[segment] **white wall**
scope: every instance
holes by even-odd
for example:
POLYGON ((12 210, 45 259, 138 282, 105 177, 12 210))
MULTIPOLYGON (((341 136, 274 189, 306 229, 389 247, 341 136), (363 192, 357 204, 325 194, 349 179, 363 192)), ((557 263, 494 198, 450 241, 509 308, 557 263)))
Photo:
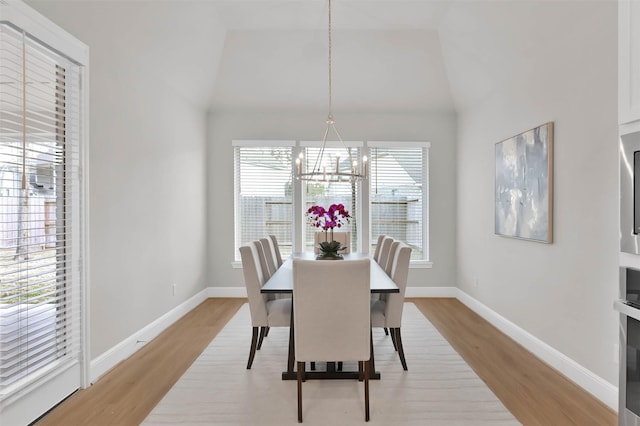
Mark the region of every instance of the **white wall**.
POLYGON ((205 288, 206 212, 206 178, 206 113, 166 84, 161 65, 133 60, 116 46, 127 44, 127 35, 113 30, 124 25, 121 20, 132 17, 117 8, 106 9, 104 2, 33 2, 28 3, 88 45, 91 57, 90 94, 90 272, 89 281, 90 303, 90 358, 94 359, 205 288), (174 297, 171 284, 178 284, 174 297))
MULTIPOLYGON (((448 75, 459 112, 458 123, 453 113, 334 113, 344 139, 423 140, 431 142, 431 253, 434 269, 410 271, 410 286, 458 286, 491 309, 611 383, 618 384, 613 346, 617 341, 617 317, 611 306, 617 295, 618 235, 617 201, 616 2, 520 1, 454 2, 439 34, 448 75), (494 144, 546 121, 555 121, 555 242, 547 245, 494 236, 493 232, 494 144)), ((28 0, 30 4, 91 47, 91 261, 91 358, 98 356, 208 285, 242 287, 242 270, 231 268, 233 239, 233 169, 231 139, 319 139, 323 130, 326 111, 215 111, 207 117, 176 89, 190 82, 163 74, 164 45, 145 32, 153 22, 143 19, 148 2, 92 2, 28 0), (173 282, 178 284, 177 296, 170 295, 173 282)), ((212 45, 211 58, 219 57, 223 35, 212 45)), ((152 7, 173 7, 180 11, 180 2, 160 2, 152 7)), ((175 11, 166 10, 167 24, 175 11)), ((193 73, 206 68, 193 65, 193 73)))
MULTIPOLYGON (((399 140, 431 142, 430 155, 430 222, 430 247, 433 269, 411 269, 408 281, 408 286, 427 287, 455 286, 455 216, 451 214, 455 209, 455 114, 447 112, 368 113, 346 113, 334 111, 336 126, 345 140, 399 140)), ((222 111, 212 112, 209 117, 209 218, 209 245, 210 249, 209 268, 210 285, 217 287, 244 287, 242 269, 232 269, 233 253, 228 249, 234 245, 233 210, 233 150, 231 145, 232 139, 320 140, 325 127, 326 111, 307 112, 270 110, 266 111, 222 111)))
POLYGON ((615 2, 479 2, 452 9, 447 24, 440 30, 453 87, 465 87, 455 81, 461 66, 470 66, 470 57, 459 57, 460 40, 464 40, 465 52, 477 52, 473 57, 474 75, 467 77, 476 83, 471 94, 458 93, 459 115, 457 162, 457 252, 458 284, 461 289, 493 310, 617 387, 618 367, 614 361, 614 346, 618 341, 618 318, 612 307, 617 294, 618 239, 617 148, 617 19, 615 2), (547 121, 555 122, 554 242, 550 245, 494 236, 494 144, 547 121), (472 284, 476 277, 479 284, 476 289, 472 284))

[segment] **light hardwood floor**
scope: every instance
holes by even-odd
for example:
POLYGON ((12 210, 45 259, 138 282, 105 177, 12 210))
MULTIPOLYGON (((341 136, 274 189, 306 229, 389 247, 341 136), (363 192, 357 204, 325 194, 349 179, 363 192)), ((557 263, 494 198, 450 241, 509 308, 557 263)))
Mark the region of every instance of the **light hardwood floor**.
MULTIPOLYGON (((517 419, 525 425, 617 425, 616 413, 542 362, 496 329, 455 299, 435 298, 411 299, 423 313, 485 382, 517 419)), ((79 425, 137 425, 141 422, 245 301, 244 299, 220 299, 212 298, 204 302, 131 357, 118 365, 91 387, 77 392, 37 422, 36 426, 62 425, 66 426, 79 425)))
POLYGON ((456 299, 426 298, 422 299, 411 299, 432 323, 519 421, 525 425, 617 425, 617 414, 607 406, 540 360, 509 338, 456 299))

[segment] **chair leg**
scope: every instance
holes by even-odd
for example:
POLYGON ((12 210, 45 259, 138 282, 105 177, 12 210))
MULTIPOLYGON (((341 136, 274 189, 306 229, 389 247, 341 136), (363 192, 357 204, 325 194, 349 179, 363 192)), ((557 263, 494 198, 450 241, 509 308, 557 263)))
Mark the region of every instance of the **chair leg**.
POLYGON ((373 328, 370 328, 370 349, 369 372, 366 376, 370 378, 370 374, 375 373, 375 360, 373 342, 372 332, 373 328))
POLYGON ((364 368, 365 372, 364 376, 365 398, 365 421, 369 421, 370 419, 369 400, 369 377, 370 371, 369 373, 370 365, 370 360, 368 360, 364 362, 364 368))
POLYGON ((387 327, 384 327, 385 336, 386 335, 388 336, 389 335, 389 331, 387 327))
POLYGON ((399 355, 404 371, 408 370, 404 354, 401 337, 401 332, 399 327, 394 330, 395 339, 397 343, 399 355))
POLYGON ((305 362, 297 362, 297 390, 298 422, 302 424, 302 398, 301 394, 302 386, 302 381, 304 373, 305 366, 305 362))
POLYGON ((394 349, 397 353, 398 350, 396 338, 395 332, 395 328, 392 328, 390 330, 392 343, 393 343, 394 349))
POLYGON ((268 332, 268 327, 261 327, 260 332, 260 337, 258 342, 257 349, 260 350, 264 338, 268 332))
POLYGON ((266 327, 265 337, 267 337, 269 333, 270 327, 266 327))
POLYGON ((260 327, 253 327, 252 330, 252 338, 249 357, 247 365, 247 369, 251 369, 252 364, 255 356, 256 349, 258 337, 258 328, 260 327))

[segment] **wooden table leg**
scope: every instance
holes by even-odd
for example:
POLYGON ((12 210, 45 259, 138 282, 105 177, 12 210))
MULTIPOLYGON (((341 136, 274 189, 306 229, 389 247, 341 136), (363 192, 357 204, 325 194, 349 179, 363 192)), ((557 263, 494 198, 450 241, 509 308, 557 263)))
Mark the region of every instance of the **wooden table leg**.
POLYGON ((369 374, 369 378, 372 379, 380 379, 380 374, 376 372, 375 365, 374 357, 373 338, 372 333, 372 329, 370 326, 370 355, 369 374))
POLYGON ((287 373, 292 374, 294 373, 295 350, 294 333, 294 318, 293 303, 292 301, 291 308, 290 322, 289 345, 288 357, 287 368, 287 373))

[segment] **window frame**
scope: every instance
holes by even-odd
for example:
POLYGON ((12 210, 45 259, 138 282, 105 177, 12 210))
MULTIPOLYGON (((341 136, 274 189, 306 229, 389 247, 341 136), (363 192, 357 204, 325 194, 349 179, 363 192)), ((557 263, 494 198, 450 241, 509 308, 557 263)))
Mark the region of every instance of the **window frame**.
MULTIPOLYGON (((429 155, 431 143, 424 141, 367 141, 366 145, 368 149, 368 158, 372 158, 372 148, 381 148, 400 149, 404 148, 411 149, 421 148, 423 152, 422 165, 422 229, 423 255, 422 259, 411 259, 410 263, 410 267, 415 268, 432 268, 432 262, 430 256, 430 224, 429 217, 430 195, 429 188, 430 184, 429 175, 429 155)), ((371 205, 372 201, 371 192, 371 180, 368 175, 367 181, 369 190, 368 193, 369 217, 369 221, 368 227, 370 238, 369 248, 377 238, 377 235, 371 235, 372 226, 371 223, 371 205)))
MULTIPOLYGON (((234 256, 233 261, 234 265, 241 264, 239 249, 240 245, 250 242, 241 240, 240 224, 237 218, 240 211, 240 189, 238 186, 238 174, 241 172, 237 169, 238 159, 236 156, 237 148, 291 148, 291 156, 293 165, 293 159, 297 155, 296 146, 296 142, 291 140, 232 140, 233 153, 234 175, 233 179, 234 213, 234 256)), ((292 231, 295 237, 295 205, 296 182, 293 178, 293 189, 292 202, 293 216, 292 231)), ((293 245, 295 248, 295 240, 292 240, 293 245)))
MULTIPOLYGON (((368 246, 362 245, 366 238, 363 238, 363 234, 368 234, 368 230, 363 221, 364 216, 362 210, 364 205, 362 192, 364 185, 360 182, 356 182, 356 198, 355 205, 351 208, 350 213, 353 217, 351 221, 353 226, 354 222, 360 224, 360 230, 355 233, 357 251, 362 251, 361 249, 368 246)), ((294 193, 294 197, 298 196, 299 209, 294 211, 300 211, 301 219, 301 227, 296 229, 298 235, 300 236, 295 247, 297 251, 304 251, 306 244, 305 237, 309 232, 309 226, 306 222, 306 198, 304 192, 304 182, 296 179, 295 181, 299 186, 299 193, 294 193)), ((357 154, 358 160, 364 155, 368 155, 368 150, 363 141, 343 141, 342 143, 338 141, 326 141, 325 146, 327 149, 354 148, 358 150, 357 154)), ((297 142, 298 152, 302 152, 307 148, 318 148, 322 146, 322 141, 313 141, 306 140, 297 142)))
MULTIPOLYGON (((365 155, 371 159, 371 148, 423 148, 422 171, 422 221, 423 259, 411 259, 410 268, 431 268, 433 264, 430 258, 430 236, 429 207, 430 203, 429 180, 429 154, 431 143, 424 141, 352 141, 344 142, 345 146, 358 148, 360 156, 365 155)), ((232 140, 234 166, 234 257, 232 263, 233 268, 242 268, 238 249, 240 244, 247 243, 238 240, 238 222, 237 218, 238 206, 237 170, 235 170, 236 158, 236 147, 242 146, 257 147, 292 147, 292 160, 291 169, 293 174, 294 159, 308 147, 317 147, 321 146, 321 141, 297 140, 255 140, 232 140)), ((371 215, 371 198, 370 194, 371 182, 369 177, 363 182, 358 182, 356 202, 357 206, 354 220, 358 221, 360 229, 357 236, 357 245, 360 252, 369 251, 374 240, 378 236, 372 236, 371 215)), ((293 178, 293 225, 292 232, 293 252, 304 249, 304 239, 306 222, 305 217, 303 190, 303 182, 293 178)), ((327 147, 342 147, 341 143, 327 141, 327 147)))

